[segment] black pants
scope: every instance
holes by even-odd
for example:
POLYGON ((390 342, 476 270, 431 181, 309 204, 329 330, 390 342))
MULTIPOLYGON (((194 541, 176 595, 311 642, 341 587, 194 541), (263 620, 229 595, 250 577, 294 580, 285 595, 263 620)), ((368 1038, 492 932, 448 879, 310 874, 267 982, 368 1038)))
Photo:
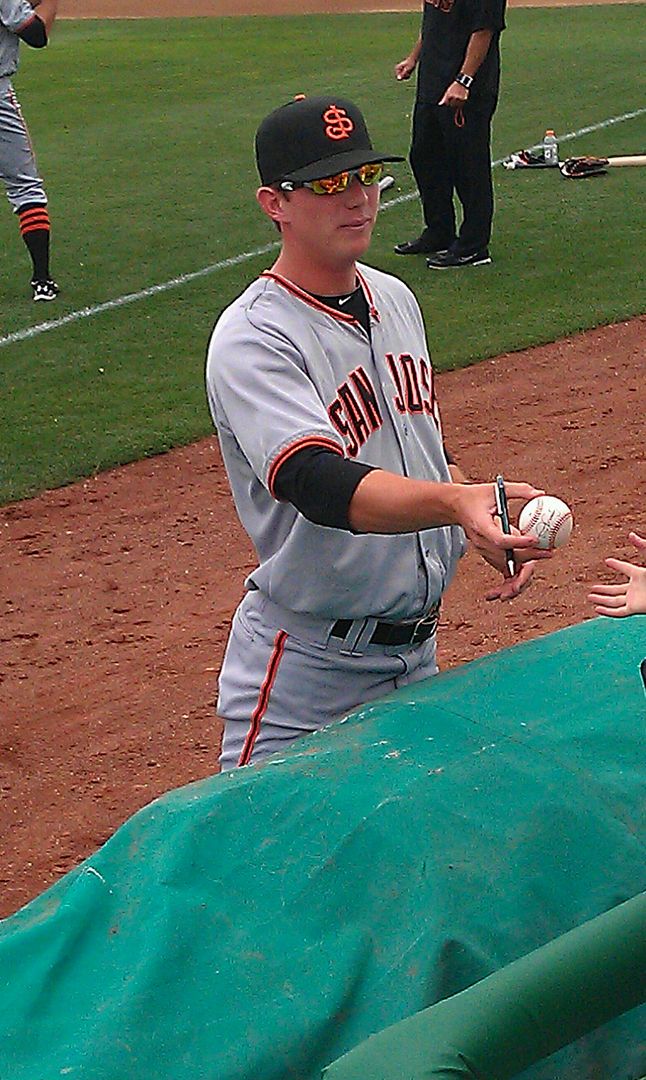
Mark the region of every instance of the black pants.
POLYGON ((455 122, 455 109, 416 101, 413 117, 410 163, 420 194, 426 228, 424 234, 435 251, 449 248, 461 255, 474 253, 486 247, 490 240, 494 206, 491 167, 491 120, 498 101, 491 99, 484 102, 467 102, 463 112, 464 124, 459 127, 455 122), (453 194, 455 190, 462 206, 463 220, 457 232, 453 194))

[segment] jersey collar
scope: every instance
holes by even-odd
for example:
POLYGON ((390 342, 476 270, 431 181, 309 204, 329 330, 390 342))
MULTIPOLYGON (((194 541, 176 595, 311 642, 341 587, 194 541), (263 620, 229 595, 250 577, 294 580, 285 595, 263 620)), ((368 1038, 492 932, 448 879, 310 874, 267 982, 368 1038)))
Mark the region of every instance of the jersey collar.
MULTIPOLYGON (((329 315, 338 321, 350 325, 358 325, 358 321, 351 315, 346 314, 339 310, 325 304, 280 274, 268 270, 262 273, 260 277, 275 281, 289 292, 310 306, 329 315)), ((367 301, 371 318, 379 322, 379 314, 375 306, 371 292, 364 276, 357 270, 358 279, 367 301)))

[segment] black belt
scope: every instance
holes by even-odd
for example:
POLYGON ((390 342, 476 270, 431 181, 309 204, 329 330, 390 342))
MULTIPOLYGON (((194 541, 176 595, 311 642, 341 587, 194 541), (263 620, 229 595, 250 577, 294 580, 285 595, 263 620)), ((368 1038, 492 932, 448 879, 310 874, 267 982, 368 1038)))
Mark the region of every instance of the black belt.
MULTIPOLYGON (((440 601, 417 623, 393 623, 378 621, 367 644, 392 645, 408 645, 419 644, 425 641, 435 633, 438 623, 440 611, 440 601)), ((341 619, 336 621, 330 632, 331 636, 345 638, 356 620, 341 619)))

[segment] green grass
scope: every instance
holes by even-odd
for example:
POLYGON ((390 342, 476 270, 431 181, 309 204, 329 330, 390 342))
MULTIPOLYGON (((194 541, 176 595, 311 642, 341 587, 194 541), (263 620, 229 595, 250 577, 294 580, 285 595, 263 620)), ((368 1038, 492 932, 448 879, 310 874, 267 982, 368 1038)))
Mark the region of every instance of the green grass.
MULTIPOLYGON (((53 226, 53 268, 64 290, 56 305, 33 305, 28 295, 28 264, 11 213, 0 214, 0 338, 42 322, 158 284, 273 243, 277 237, 256 206, 252 143, 259 118, 295 93, 338 89, 364 107, 376 145, 407 154, 414 83, 396 84, 392 67, 408 50, 419 28, 416 14, 356 16, 59 23, 46 53, 24 49, 16 85, 47 183, 53 226)), ((224 306, 273 258, 269 252, 139 301, 10 345, 0 345, 0 501, 8 502, 189 441, 212 431, 203 393, 204 352, 211 325, 224 306)), ((637 222, 646 189, 645 169, 616 169, 600 180, 566 181, 554 173, 497 170, 493 267, 457 275, 430 274, 422 260, 396 258, 392 243, 418 232, 421 217, 415 197, 381 214, 368 261, 404 277, 415 290, 424 309, 436 365, 444 370, 643 311, 642 254, 637 222)), ((567 133, 640 108, 639 77, 644 5, 510 11, 503 41, 503 93, 494 123, 494 158, 537 142, 548 125, 567 133)), ((646 149, 645 115, 563 144, 567 153, 635 154, 646 149)), ((407 164, 393 167, 400 195, 415 192, 407 164)))

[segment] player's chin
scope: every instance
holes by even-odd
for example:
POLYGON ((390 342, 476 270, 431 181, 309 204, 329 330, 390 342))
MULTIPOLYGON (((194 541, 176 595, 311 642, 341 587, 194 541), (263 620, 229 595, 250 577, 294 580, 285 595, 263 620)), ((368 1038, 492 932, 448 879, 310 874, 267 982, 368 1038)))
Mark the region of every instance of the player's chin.
POLYGON ((355 257, 359 257, 365 254, 370 245, 373 230, 374 226, 374 222, 370 221, 362 226, 345 226, 341 231, 344 245, 348 251, 355 257))

